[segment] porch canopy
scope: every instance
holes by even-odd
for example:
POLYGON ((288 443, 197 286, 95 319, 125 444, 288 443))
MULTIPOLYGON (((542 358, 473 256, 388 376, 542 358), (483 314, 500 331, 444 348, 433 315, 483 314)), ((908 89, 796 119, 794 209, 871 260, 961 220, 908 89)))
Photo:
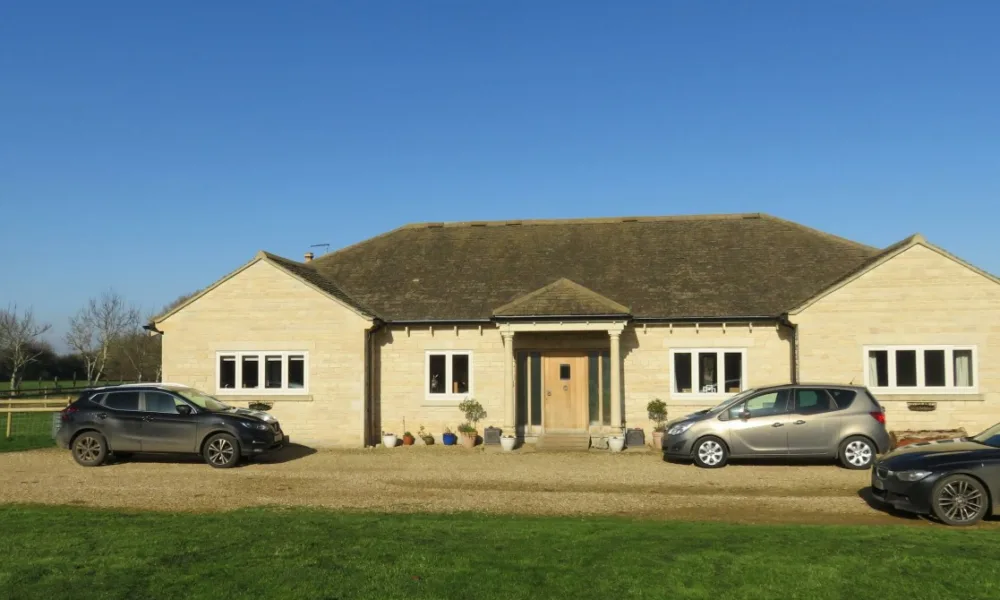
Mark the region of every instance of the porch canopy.
POLYGON ((518 333, 542 333, 606 331, 610 339, 611 433, 620 433, 622 429, 621 378, 621 361, 620 336, 631 315, 629 308, 566 278, 561 278, 536 290, 518 297, 494 310, 493 317, 501 333, 505 350, 504 357, 504 432, 516 431, 516 409, 514 336, 518 333))

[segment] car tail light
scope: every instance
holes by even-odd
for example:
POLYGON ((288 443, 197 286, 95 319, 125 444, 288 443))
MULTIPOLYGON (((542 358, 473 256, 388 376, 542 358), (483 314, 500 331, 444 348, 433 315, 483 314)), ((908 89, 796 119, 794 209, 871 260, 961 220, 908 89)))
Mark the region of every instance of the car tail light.
POLYGON ((62 422, 68 421, 71 414, 78 412, 79 409, 73 406, 70 406, 60 412, 60 418, 62 422))
POLYGON ((886 419, 884 411, 873 411, 869 413, 869 414, 882 425, 886 425, 886 419))

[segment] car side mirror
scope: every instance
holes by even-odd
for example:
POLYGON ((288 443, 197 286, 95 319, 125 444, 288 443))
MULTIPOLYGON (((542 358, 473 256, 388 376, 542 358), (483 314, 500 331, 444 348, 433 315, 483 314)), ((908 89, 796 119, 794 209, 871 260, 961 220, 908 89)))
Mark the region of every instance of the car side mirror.
POLYGON ((181 404, 176 406, 176 409, 179 415, 191 415, 192 411, 191 407, 185 404, 181 404))
POLYGON ((743 411, 739 413, 739 418, 742 420, 748 420, 751 416, 751 414, 749 410, 744 409, 743 411))

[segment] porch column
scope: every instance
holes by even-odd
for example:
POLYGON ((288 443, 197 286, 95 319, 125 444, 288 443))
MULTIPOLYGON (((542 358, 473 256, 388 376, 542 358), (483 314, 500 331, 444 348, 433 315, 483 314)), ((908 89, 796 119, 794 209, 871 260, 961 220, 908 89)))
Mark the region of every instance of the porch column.
POLYGON ((514 434, 516 427, 516 410, 514 386, 514 363, 513 332, 501 332, 504 348, 504 382, 503 405, 504 409, 503 422, 503 434, 514 434))
POLYGON ((609 330, 610 344, 610 359, 611 371, 610 375, 611 397, 611 434, 622 433, 621 387, 620 379, 621 371, 620 338, 621 330, 609 330))

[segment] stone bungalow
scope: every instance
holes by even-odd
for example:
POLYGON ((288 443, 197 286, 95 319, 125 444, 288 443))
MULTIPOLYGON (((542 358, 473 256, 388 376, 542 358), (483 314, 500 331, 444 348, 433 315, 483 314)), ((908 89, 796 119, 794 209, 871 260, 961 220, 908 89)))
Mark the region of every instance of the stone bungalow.
POLYGON ((266 401, 296 441, 320 447, 378 444, 381 432, 425 429, 436 436, 463 421, 457 406, 467 396, 480 400, 489 415, 481 424, 518 432, 528 443, 570 435, 600 444, 608 434, 633 426, 652 432, 645 406, 654 397, 666 401, 671 418, 710 406, 745 388, 796 381, 866 384, 886 407, 890 428, 957 427, 978 430, 1000 420, 1000 285, 997 279, 915 235, 882 250, 765 214, 706 216, 411 224, 302 263, 263 252, 149 326, 163 335, 163 380, 196 386, 233 404, 266 401))

